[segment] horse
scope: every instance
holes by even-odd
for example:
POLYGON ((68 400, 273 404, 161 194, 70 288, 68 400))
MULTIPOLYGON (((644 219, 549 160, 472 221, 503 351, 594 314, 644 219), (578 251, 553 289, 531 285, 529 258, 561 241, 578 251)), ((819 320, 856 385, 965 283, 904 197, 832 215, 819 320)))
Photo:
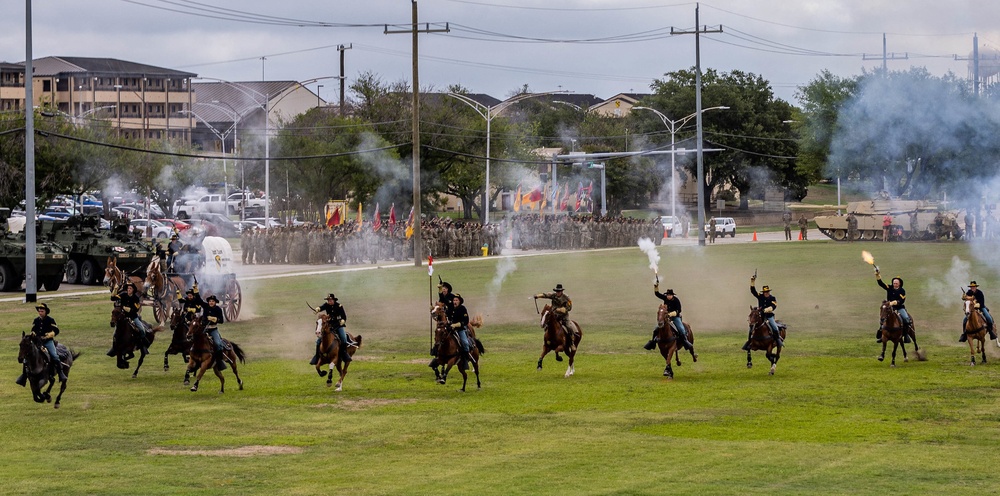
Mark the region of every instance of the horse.
MULTIPOLYGON (((26 334, 22 332, 22 338, 19 349, 18 361, 24 364, 27 376, 27 380, 30 385, 34 401, 38 403, 51 402, 51 397, 50 393, 58 376, 50 365, 51 357, 42 344, 42 340, 33 333, 26 334), (48 381, 48 388, 43 391, 41 390, 48 381)), ((80 356, 80 352, 74 352, 61 344, 56 344, 57 353, 61 361, 65 366, 64 374, 68 377, 73 361, 80 356)), ((60 406, 61 398, 67 387, 67 380, 61 380, 61 386, 54 405, 57 410, 60 406)))
MULTIPOLYGON (((168 355, 172 355, 181 354, 185 364, 188 360, 192 342, 188 339, 187 334, 189 323, 186 321, 184 312, 181 311, 180 306, 176 304, 171 314, 170 325, 172 332, 172 336, 170 344, 164 353, 164 371, 169 371, 168 355)), ((189 385, 190 381, 190 376, 185 367, 184 385, 189 385)))
MULTIPOLYGON (((215 361, 213 340, 205 330, 205 325, 199 318, 189 323, 187 335, 192 343, 188 362, 187 373, 193 373, 197 370, 194 384, 190 389, 191 393, 198 391, 200 380, 208 369, 212 368, 215 374, 220 380, 220 394, 224 393, 225 380, 215 361)), ((223 354, 228 360, 239 386, 239 390, 243 390, 244 384, 238 373, 236 362, 245 363, 245 355, 243 351, 236 343, 223 339, 224 348, 223 354)))
MULTIPOLYGON (((316 371, 320 377, 328 377, 327 382, 328 387, 332 386, 334 376, 333 371, 335 367, 340 376, 334 391, 341 391, 342 387, 350 362, 341 362, 339 353, 340 341, 335 331, 330 324, 330 316, 324 312, 317 320, 316 327, 316 335, 320 337, 319 356, 316 366, 316 371), (328 365, 329 375, 327 370, 321 370, 323 365, 328 365)), ((352 357, 362 344, 362 335, 354 336, 347 332, 347 339, 356 343, 347 347, 346 352, 352 357)))
POLYGON ((562 357, 558 355, 561 352, 565 353, 569 359, 568 367, 564 377, 568 378, 575 373, 575 356, 583 333, 582 329, 576 321, 571 321, 576 330, 573 334, 573 347, 566 346, 566 335, 562 325, 548 303, 541 312, 540 325, 544 329, 542 353, 537 363, 537 370, 541 372, 543 358, 551 351, 555 352, 556 361, 562 361, 562 357))
POLYGON ((146 270, 146 277, 143 282, 143 293, 149 295, 153 300, 154 314, 158 322, 165 322, 169 320, 171 311, 174 307, 180 293, 186 286, 183 279, 177 276, 169 277, 162 272, 159 256, 153 256, 146 270))
POLYGON ((117 266, 117 258, 109 255, 105 268, 105 274, 103 280, 103 284, 113 293, 120 291, 121 287, 130 282, 136 284, 137 287, 143 283, 143 278, 132 275, 126 275, 124 271, 117 266))
MULTIPOLYGON (((770 361, 771 365, 769 375, 774 375, 777 363, 780 358, 782 346, 778 344, 778 340, 774 337, 771 329, 767 322, 761 309, 751 306, 747 320, 751 330, 750 339, 750 349, 747 353, 747 369, 752 368, 752 356, 751 351, 761 350, 765 350, 765 357, 770 361)), ((778 323, 779 334, 782 341, 784 341, 786 334, 786 327, 783 323, 778 323)))
MULTIPOLYGON (((437 384, 445 385, 448 374, 453 366, 461 362, 461 348, 457 333, 450 327, 444 303, 438 302, 432 308, 431 314, 436 323, 434 352, 436 357, 428 365, 434 370, 437 384)), ((470 322, 467 334, 471 344, 469 352, 472 357, 471 363, 477 380, 477 389, 481 389, 480 370, 479 364, 481 355, 485 353, 485 348, 475 335, 475 329, 482 326, 482 318, 477 316, 473 318, 470 322)), ((461 391, 466 391, 468 375, 465 368, 459 367, 463 380, 461 391)))
MULTIPOLYGON (((678 350, 680 346, 678 333, 672 320, 667 317, 668 310, 666 304, 660 304, 657 315, 657 342, 659 350, 666 362, 666 367, 662 375, 671 379, 673 378, 673 371, 671 365, 671 358, 675 360, 677 366, 681 366, 678 350)), ((693 331, 688 323, 682 322, 686 329, 689 340, 693 346, 694 340, 693 331)), ((693 361, 697 363, 697 355, 692 347, 690 351, 693 361)))
POLYGON ((131 377, 136 378, 139 371, 148 352, 148 347, 155 339, 155 335, 164 329, 159 325, 153 327, 151 332, 144 334, 148 342, 144 346, 140 341, 139 331, 131 319, 125 317, 125 312, 119 305, 115 305, 113 309, 110 324, 115 330, 113 338, 112 356, 116 357, 118 369, 129 369, 129 360, 133 358, 135 350, 139 350, 140 356, 137 366, 131 377))
POLYGON ((973 307, 975 300, 969 299, 964 301, 965 314, 967 318, 964 328, 964 330, 970 350, 970 366, 976 366, 976 354, 981 352, 982 364, 986 364, 985 343, 987 338, 986 321, 980 310, 973 307))
POLYGON ((924 360, 915 337, 915 333, 912 327, 904 325, 896 309, 891 306, 888 301, 883 300, 880 309, 880 326, 882 347, 882 351, 877 360, 883 362, 887 344, 891 340, 894 344, 892 354, 891 367, 895 367, 895 361, 897 348, 902 348, 902 352, 904 357, 904 362, 908 362, 908 358, 905 346, 905 338, 909 337, 912 341, 919 360, 924 360))

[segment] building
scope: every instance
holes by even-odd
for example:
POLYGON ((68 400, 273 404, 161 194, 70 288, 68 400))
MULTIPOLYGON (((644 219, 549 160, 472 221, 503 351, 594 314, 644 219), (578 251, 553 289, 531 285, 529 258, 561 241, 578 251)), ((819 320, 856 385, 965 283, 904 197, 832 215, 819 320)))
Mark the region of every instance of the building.
POLYGON ((641 99, 651 96, 650 94, 634 93, 620 93, 604 101, 590 107, 590 111, 604 116, 613 117, 624 117, 630 113, 633 106, 636 106, 641 99))
POLYGON ((0 112, 15 111, 21 111, 24 107, 25 94, 24 75, 24 66, 5 62, 0 62, 0 112))

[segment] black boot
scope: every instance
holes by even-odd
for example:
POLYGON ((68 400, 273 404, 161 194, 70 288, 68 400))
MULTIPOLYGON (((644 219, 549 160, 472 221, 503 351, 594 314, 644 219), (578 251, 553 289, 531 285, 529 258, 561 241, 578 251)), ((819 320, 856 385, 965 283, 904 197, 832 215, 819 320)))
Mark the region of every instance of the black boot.
POLYGON ((313 365, 317 365, 319 361, 320 353, 319 344, 317 344, 316 347, 314 355, 308 364, 313 365))
POLYGON ((218 370, 222 371, 227 369, 223 355, 223 351, 216 351, 214 354, 214 359, 218 370))
POLYGON ((903 334, 903 343, 911 343, 911 340, 909 336, 909 333, 913 332, 913 330, 912 325, 907 325, 907 329, 903 334))
POLYGON ((990 337, 990 339, 995 340, 997 339, 997 335, 992 325, 988 325, 987 327, 987 331, 990 337))
POLYGON ((339 347, 339 357, 341 363, 348 363, 352 361, 352 357, 347 352, 347 345, 342 343, 339 347))
POLYGON ((68 378, 65 371, 64 363, 60 362, 56 364, 56 369, 58 377, 61 382, 65 382, 68 378))
POLYGON ((967 342, 967 336, 964 330, 964 328, 959 338, 959 342, 967 342))
POLYGON ((436 356, 438 355, 438 351, 439 345, 438 343, 435 343, 430 350, 430 355, 432 356, 436 356))
POLYGON ((880 328, 876 333, 876 339, 877 343, 881 343, 882 341, 882 331, 880 328))
POLYGON ((27 376, 26 372, 22 372, 22 373, 15 381, 16 384, 21 386, 24 387, 26 386, 27 376))
POLYGON ((642 347, 646 350, 653 350, 656 346, 658 330, 654 330, 653 333, 652 338, 642 347))

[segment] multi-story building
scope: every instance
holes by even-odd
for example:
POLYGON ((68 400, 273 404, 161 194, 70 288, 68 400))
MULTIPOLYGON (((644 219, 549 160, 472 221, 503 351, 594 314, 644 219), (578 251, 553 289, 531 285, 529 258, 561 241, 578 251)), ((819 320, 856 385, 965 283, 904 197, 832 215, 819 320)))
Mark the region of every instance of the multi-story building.
POLYGON ((25 95, 24 74, 25 70, 23 65, 0 62, 0 112, 11 111, 20 111, 24 106, 25 95))

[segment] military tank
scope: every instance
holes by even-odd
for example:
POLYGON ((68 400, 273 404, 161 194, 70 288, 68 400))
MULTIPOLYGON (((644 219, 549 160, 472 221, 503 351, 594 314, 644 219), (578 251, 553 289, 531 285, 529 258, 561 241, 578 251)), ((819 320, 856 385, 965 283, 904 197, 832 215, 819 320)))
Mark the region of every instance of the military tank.
POLYGON ((815 217, 814 221, 821 232, 835 241, 849 241, 847 220, 848 214, 853 213, 858 223, 858 231, 854 240, 882 240, 884 215, 888 215, 893 219, 890 231, 890 241, 912 241, 946 239, 960 239, 964 233, 956 210, 945 210, 939 202, 920 200, 908 200, 879 198, 875 200, 848 202, 847 214, 819 216, 815 217))
POLYGON ((144 272, 155 251, 153 246, 130 232, 127 225, 114 226, 111 231, 101 230, 98 217, 88 216, 86 217, 72 217, 65 221, 40 221, 40 231, 48 241, 61 245, 68 253, 65 270, 66 282, 70 284, 99 284, 103 277, 108 257, 116 257, 118 267, 128 273, 144 277, 144 272))
MULTIPOLYGON (((2 222, 3 232, 0 238, 0 292, 18 291, 25 278, 26 258, 25 260, 26 240, 23 230, 19 232, 12 232, 9 227, 8 221, 9 209, 0 209, 0 218, 2 222)), ((68 258, 68 254, 60 245, 43 240, 40 236, 36 236, 36 268, 37 280, 46 291, 54 291, 59 288, 63 280, 65 263, 68 258)))

